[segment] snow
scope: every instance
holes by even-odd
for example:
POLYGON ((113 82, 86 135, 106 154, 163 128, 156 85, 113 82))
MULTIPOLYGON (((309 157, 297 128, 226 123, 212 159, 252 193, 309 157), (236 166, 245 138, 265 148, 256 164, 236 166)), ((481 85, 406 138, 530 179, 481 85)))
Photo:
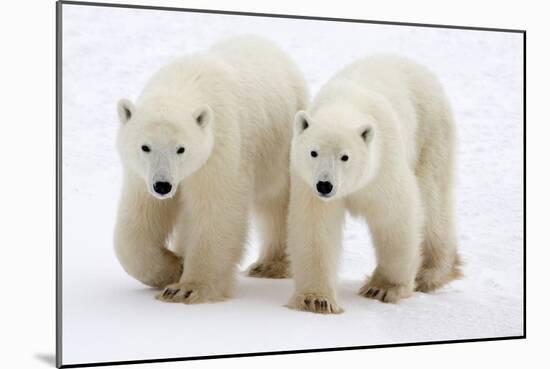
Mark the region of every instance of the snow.
MULTIPOLYGON (((63 5, 63 193, 63 326, 63 364, 305 349, 523 335, 523 215, 522 34, 252 17, 63 5), (346 221, 338 298, 346 313, 333 317, 293 311, 283 307, 292 293, 292 281, 255 279, 240 276, 235 298, 223 303, 193 306, 163 303, 153 299, 157 291, 143 286, 124 273, 113 253, 112 236, 121 180, 121 167, 114 145, 117 128, 116 103, 120 97, 135 98, 149 76, 161 66, 179 55, 202 50, 221 38, 244 33, 254 33, 275 41, 292 55, 304 72, 313 94, 337 70, 358 57, 376 52, 392 52, 412 58, 430 67, 439 76, 448 93, 455 110, 459 140, 457 193, 457 215, 460 252, 465 261, 465 277, 432 294, 418 294, 397 304, 385 304, 357 296, 357 291, 376 263, 366 225, 351 218, 346 221)), ((252 232, 243 269, 257 256, 257 236, 252 232)))

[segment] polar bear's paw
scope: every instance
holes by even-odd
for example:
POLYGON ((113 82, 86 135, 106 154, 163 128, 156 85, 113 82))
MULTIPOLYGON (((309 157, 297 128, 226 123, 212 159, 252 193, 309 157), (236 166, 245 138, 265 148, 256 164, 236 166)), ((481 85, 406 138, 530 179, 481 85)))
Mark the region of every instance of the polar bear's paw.
POLYGON ((309 293, 305 293, 303 294, 299 294, 294 296, 291 300, 287 306, 292 309, 306 311, 315 313, 326 314, 338 314, 343 312, 343 309, 338 306, 335 299, 325 294, 309 293))
POLYGON ((431 292, 436 290, 440 288, 451 281, 456 279, 460 279, 463 275, 460 266, 462 265, 458 262, 451 268, 437 268, 433 267, 429 268, 423 267, 419 272, 416 278, 416 290, 422 292, 431 292))
POLYGON ((227 297, 223 294, 210 287, 196 283, 179 282, 166 286, 160 294, 156 296, 157 299, 166 302, 173 302, 190 304, 194 304, 223 301, 227 297))
POLYGON ((412 294, 412 287, 402 284, 391 283, 378 276, 376 274, 368 280, 363 287, 359 290, 359 294, 364 297, 375 299, 387 303, 397 303, 400 299, 408 297, 412 294))
POLYGON ((285 257, 284 259, 280 259, 261 261, 254 263, 248 268, 247 275, 251 277, 261 278, 265 278, 282 279, 290 277, 289 269, 289 262, 285 257))

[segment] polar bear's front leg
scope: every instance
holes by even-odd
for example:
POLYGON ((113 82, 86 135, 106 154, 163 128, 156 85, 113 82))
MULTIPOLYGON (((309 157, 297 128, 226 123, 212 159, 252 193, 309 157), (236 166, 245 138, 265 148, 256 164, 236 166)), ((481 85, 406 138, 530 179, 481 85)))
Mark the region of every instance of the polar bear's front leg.
POLYGON ((166 241, 171 231, 175 212, 175 200, 157 200, 147 193, 145 185, 136 179, 125 184, 119 207, 114 239, 116 256, 124 269, 128 274, 145 284, 154 287, 161 288, 178 280, 182 273, 182 260, 172 252, 166 248, 166 241))
POLYGON ((420 249, 422 229, 422 212, 418 200, 417 191, 412 190, 405 194, 397 194, 379 208, 385 209, 369 219, 369 227, 374 243, 377 260, 377 266, 373 274, 359 291, 362 296, 379 300, 383 302, 395 302, 412 294, 414 289, 415 279, 420 263, 420 249))
POLYGON ((237 265, 241 258, 246 238, 248 220, 247 215, 248 201, 245 189, 235 189, 211 185, 208 191, 189 191, 189 196, 184 199, 185 209, 193 223, 188 228, 189 233, 185 253, 184 270, 180 281, 166 287, 162 293, 156 297, 160 300, 168 302, 199 303, 223 301, 231 295, 235 279, 237 265))
POLYGON ((324 201, 315 196, 311 189, 299 179, 295 177, 292 181, 291 197, 289 209, 288 234, 288 249, 291 261, 292 273, 295 284, 295 293, 288 304, 290 308, 318 313, 339 313, 343 311, 337 304, 336 296, 337 269, 341 248, 342 231, 344 216, 344 206, 340 200, 324 201))

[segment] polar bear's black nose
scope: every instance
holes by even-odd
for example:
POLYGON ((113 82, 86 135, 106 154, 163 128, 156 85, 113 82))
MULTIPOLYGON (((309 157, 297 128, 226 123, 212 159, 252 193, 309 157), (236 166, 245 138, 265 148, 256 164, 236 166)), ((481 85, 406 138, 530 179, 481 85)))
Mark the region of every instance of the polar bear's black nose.
POLYGON ((155 191, 156 192, 161 195, 165 195, 169 193, 171 191, 172 187, 172 185, 168 182, 155 182, 153 186, 153 187, 155 191))
POLYGON ((333 186, 330 182, 326 181, 319 181, 316 185, 316 187, 319 193, 323 195, 327 195, 328 194, 332 191, 333 187, 333 186))

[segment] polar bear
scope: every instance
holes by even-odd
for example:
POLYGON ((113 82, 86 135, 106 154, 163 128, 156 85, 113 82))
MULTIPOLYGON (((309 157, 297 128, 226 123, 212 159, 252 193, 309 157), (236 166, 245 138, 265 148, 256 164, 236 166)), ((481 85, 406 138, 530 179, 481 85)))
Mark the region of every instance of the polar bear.
POLYGON ((360 290, 360 295, 386 302, 395 302, 412 294, 415 288, 420 291, 431 291, 460 276, 460 262, 457 252, 453 205, 453 181, 455 146, 455 128, 449 103, 440 84, 431 72, 414 62, 393 55, 378 55, 359 60, 343 69, 323 86, 307 111, 297 112, 291 149, 291 198, 289 208, 288 247, 296 290, 289 304, 291 308, 321 313, 338 313, 342 311, 336 300, 336 279, 345 210, 366 220, 375 246, 377 267, 360 290))
POLYGON ((183 57, 160 69, 145 86, 135 105, 126 99, 119 100, 118 107, 120 123, 117 144, 124 170, 124 180, 114 237, 116 255, 127 273, 147 285, 164 289, 157 298, 166 301, 196 303, 220 301, 231 295, 236 269, 246 240, 249 209, 252 205, 262 230, 264 247, 260 259, 251 269, 250 274, 261 277, 285 276, 288 262, 285 251, 289 185, 289 154, 293 120, 296 112, 305 108, 308 99, 305 81, 297 67, 284 52, 271 42, 254 36, 240 36, 220 42, 205 52, 183 57), (168 249, 170 239, 173 251, 168 249))

